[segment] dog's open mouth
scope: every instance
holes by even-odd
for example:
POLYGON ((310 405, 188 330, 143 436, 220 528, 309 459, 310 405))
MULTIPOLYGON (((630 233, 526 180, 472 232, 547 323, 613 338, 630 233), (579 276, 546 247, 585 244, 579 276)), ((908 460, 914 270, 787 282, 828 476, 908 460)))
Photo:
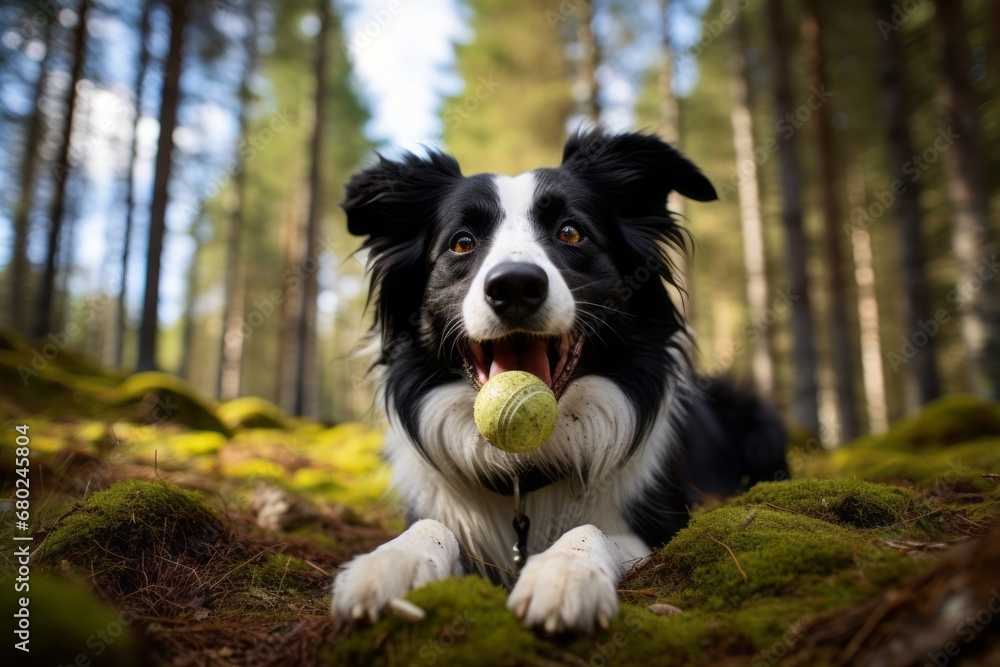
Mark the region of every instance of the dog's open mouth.
POLYGON ((584 338, 582 334, 573 333, 555 337, 518 333, 499 339, 469 344, 465 357, 468 372, 475 385, 480 388, 490 379, 500 373, 515 370, 526 371, 539 377, 554 393, 558 398, 566 387, 579 360, 584 338))

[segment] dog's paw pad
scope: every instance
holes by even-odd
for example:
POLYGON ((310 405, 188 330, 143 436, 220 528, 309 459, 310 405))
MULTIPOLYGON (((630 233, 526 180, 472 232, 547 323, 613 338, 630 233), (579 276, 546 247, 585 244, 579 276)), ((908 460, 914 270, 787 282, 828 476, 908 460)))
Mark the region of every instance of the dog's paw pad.
POLYGON ((526 627, 539 628, 550 634, 565 632, 592 632, 595 626, 606 630, 618 612, 618 599, 613 578, 605 569, 585 554, 572 551, 559 551, 535 555, 526 565, 508 599, 507 608, 520 618, 526 627))

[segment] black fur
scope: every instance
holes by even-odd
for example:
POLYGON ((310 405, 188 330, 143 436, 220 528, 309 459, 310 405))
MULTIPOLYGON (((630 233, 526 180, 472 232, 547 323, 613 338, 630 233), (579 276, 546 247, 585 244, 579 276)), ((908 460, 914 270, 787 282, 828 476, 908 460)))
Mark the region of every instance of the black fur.
POLYGON ((701 390, 686 406, 687 418, 679 434, 680 447, 672 451, 673 457, 663 469, 656 485, 647 490, 631 509, 629 516, 632 529, 652 547, 664 544, 687 523, 689 510, 714 499, 722 499, 738 495, 758 482, 789 479, 785 453, 787 432, 776 412, 753 393, 722 378, 698 377, 693 384, 701 390))
MULTIPOLYGON (((536 196, 531 213, 533 225, 544 231, 545 250, 566 281, 577 304, 577 326, 586 332, 585 346, 573 378, 595 373, 613 380, 630 399, 640 420, 632 450, 646 438, 664 400, 668 376, 690 373, 685 355, 685 324, 666 287, 675 280, 666 248, 685 248, 685 232, 664 206, 671 190, 701 202, 716 199, 715 190, 699 169, 674 149, 651 135, 609 134, 599 129, 576 134, 567 141, 561 167, 536 170, 536 196), (569 247, 557 241, 555 231, 569 223, 582 230, 587 242, 569 247)), ((485 245, 502 216, 495 184, 490 175, 463 176, 455 159, 432 150, 424 157, 407 154, 399 160, 382 159, 350 180, 343 203, 351 233, 367 237, 375 317, 373 332, 381 338, 388 412, 399 419, 420 448, 417 419, 421 402, 429 390, 466 375, 462 347, 469 342, 461 324, 461 302, 486 252, 458 254, 446 250, 456 232, 467 233, 485 245)), ((691 450, 686 488, 675 478, 665 478, 636 509, 636 530, 653 545, 680 526, 693 497, 682 489, 737 489, 744 474, 756 479, 772 466, 778 434, 766 417, 751 425, 756 407, 740 401, 739 396, 710 388, 702 402, 693 403, 686 434, 691 450), (734 424, 724 427, 714 422, 731 418, 734 424), (728 458, 735 449, 747 456, 728 458), (692 472, 704 464, 712 470, 692 472)))

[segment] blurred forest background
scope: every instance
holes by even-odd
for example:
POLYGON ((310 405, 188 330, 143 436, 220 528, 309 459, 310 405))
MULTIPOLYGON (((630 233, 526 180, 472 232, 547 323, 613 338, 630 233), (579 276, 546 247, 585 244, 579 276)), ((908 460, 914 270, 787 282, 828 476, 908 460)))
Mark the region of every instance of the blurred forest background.
POLYGON ((680 146, 714 181, 722 201, 710 204, 671 203, 694 235, 693 261, 684 261, 687 312, 698 335, 700 368, 753 382, 796 425, 832 444, 876 430, 944 393, 967 392, 1000 398, 1000 283, 995 255, 1000 201, 1000 0, 711 0, 467 0, 460 2, 282 0, 14 0, 0 8, 0 268, 4 325, 32 339, 32 363, 16 369, 25 384, 65 348, 122 371, 162 369, 221 399, 255 394, 293 413, 332 422, 359 418, 371 407, 371 390, 363 381, 366 361, 352 357, 366 325, 364 267, 338 207, 346 178, 380 149, 394 155, 393 138, 371 121, 379 101, 369 93, 381 74, 406 77, 410 64, 405 50, 374 64, 364 56, 399 32, 449 16, 462 28, 448 43, 415 40, 416 49, 449 49, 452 63, 436 82, 415 78, 409 84, 440 96, 434 130, 419 140, 455 154, 466 172, 516 172, 557 163, 567 134, 585 123, 651 131, 680 146))

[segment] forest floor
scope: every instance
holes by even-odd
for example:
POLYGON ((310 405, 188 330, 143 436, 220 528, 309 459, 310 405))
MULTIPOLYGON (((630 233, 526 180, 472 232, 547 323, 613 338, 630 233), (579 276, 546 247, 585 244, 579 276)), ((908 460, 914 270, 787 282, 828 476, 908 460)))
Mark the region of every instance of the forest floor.
POLYGON ((4 646, 22 664, 73 665, 697 665, 1000 665, 1000 452, 1000 406, 967 396, 947 396, 880 436, 865 438, 829 453, 803 437, 789 449, 793 480, 758 485, 742 497, 697 510, 688 528, 626 577, 621 587, 622 611, 609 630, 586 636, 545 636, 523 629, 504 607, 505 592, 474 575, 431 584, 407 596, 428 614, 419 622, 390 618, 346 636, 336 632, 329 616, 331 581, 339 566, 353 555, 370 550, 402 529, 402 517, 387 495, 388 471, 378 457, 381 432, 361 424, 322 425, 290 418, 263 400, 242 399, 219 405, 197 395, 175 377, 154 373, 118 377, 63 351, 49 357, 9 333, 0 332, 0 483, 3 489, 2 617, 8 622, 29 597, 30 657, 4 646), (12 548, 31 550, 30 591, 12 595, 20 565, 12 548), (18 527, 18 492, 28 478, 29 526, 18 527), (21 473, 25 451, 16 450, 26 425, 31 472, 21 473))

